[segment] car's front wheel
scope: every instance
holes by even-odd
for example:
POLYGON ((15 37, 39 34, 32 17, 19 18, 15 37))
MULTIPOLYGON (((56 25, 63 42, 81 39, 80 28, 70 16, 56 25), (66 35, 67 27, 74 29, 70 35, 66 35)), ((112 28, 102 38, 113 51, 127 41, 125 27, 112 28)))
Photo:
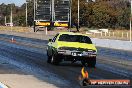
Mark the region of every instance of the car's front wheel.
POLYGON ((54 55, 52 55, 51 59, 51 63, 57 65, 60 63, 59 57, 58 57, 54 55))
POLYGON ((51 56, 47 56, 47 63, 51 63, 51 56))
POLYGON ((48 52, 48 49, 47 51, 47 63, 51 63, 51 57, 48 52))

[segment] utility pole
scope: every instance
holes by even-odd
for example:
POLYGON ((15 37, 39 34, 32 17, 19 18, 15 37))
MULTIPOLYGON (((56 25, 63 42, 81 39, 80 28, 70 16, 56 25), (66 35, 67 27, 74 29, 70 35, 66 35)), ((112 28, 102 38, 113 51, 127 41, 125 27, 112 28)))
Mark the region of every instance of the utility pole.
POLYGON ((52 23, 54 20, 54 0, 52 0, 52 23))
POLYGON ((131 8, 130 21, 130 43, 132 41, 132 37, 131 39, 132 33, 132 25, 131 27, 132 23, 131 21, 132 17, 132 0, 131 1, 131 8))
POLYGON ((36 0, 34 0, 34 20, 35 22, 35 18, 36 8, 36 0))
POLYGON ((11 11, 10 16, 11 14, 10 19, 10 23, 12 34, 11 42, 14 42, 13 30, 12 29, 13 24, 12 19, 12 3, 11 5, 11 11))
POLYGON ((26 2, 26 27, 27 25, 27 0, 26 2))
POLYGON ((10 26, 12 27, 13 26, 12 17, 12 4, 11 6, 11 11, 10 16, 11 14, 10 19, 10 26))
POLYGON ((36 5, 36 0, 34 0, 34 33, 36 31, 35 28, 35 20, 36 8, 35 9, 36 5))
POLYGON ((71 22, 72 18, 71 20, 72 15, 71 17, 72 11, 72 0, 70 0, 70 28, 72 25, 72 20, 71 22))
POLYGON ((80 8, 79 4, 79 0, 78 1, 78 32, 79 30, 79 21, 80 23, 79 18, 80 18, 79 15, 79 6, 80 8))
POLYGON ((25 2, 26 6, 26 10, 25 8, 26 12, 26 27, 28 24, 27 19, 28 21, 27 17, 28 19, 28 3, 32 0, 26 0, 26 4, 25 2))
POLYGON ((6 25, 6 19, 7 19, 5 15, 5 27, 6 25))

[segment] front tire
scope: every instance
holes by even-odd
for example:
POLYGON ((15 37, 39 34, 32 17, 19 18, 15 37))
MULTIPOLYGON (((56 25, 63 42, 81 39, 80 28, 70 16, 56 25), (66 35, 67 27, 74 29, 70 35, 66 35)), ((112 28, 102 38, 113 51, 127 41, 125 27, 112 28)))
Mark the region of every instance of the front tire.
POLYGON ((60 62, 58 57, 54 55, 52 55, 51 59, 51 63, 57 65, 59 65, 60 62))
POLYGON ((51 63, 51 56, 47 56, 47 63, 51 63))
POLYGON ((48 53, 48 49, 47 51, 47 63, 51 63, 51 57, 48 53))

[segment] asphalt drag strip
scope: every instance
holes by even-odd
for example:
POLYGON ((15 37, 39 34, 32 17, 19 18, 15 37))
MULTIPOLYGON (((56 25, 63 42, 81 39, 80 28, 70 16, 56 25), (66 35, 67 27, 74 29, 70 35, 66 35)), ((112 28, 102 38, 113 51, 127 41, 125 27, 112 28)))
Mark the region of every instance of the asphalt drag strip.
MULTIPOLYGON (((39 39, 35 40, 36 39, 27 38, 24 40, 23 38, 19 37, 17 38, 15 43, 10 42, 8 38, 0 40, 0 60, 4 61, 10 64, 12 64, 20 69, 20 71, 23 71, 31 75, 32 75, 39 80, 52 84, 54 84, 54 86, 61 88, 78 88, 82 87, 79 84, 79 80, 78 78, 81 73, 82 66, 80 62, 79 62, 72 64, 69 62, 63 62, 58 66, 52 65, 47 63, 46 51, 46 47, 47 41, 41 39, 39 43, 39 39)), ((90 79, 130 79, 131 81, 131 74, 129 74, 131 71, 131 69, 128 69, 128 65, 127 67, 125 66, 115 65, 115 63, 111 63, 107 61, 108 57, 103 57, 104 59, 97 57, 97 64, 96 68, 92 68, 88 67, 84 68, 89 72, 89 75, 90 79), (125 71, 122 71, 122 66, 125 71)), ((123 87, 119 87, 117 88, 122 88, 123 87)), ((114 88, 113 86, 112 88, 114 88)), ((116 88, 118 87, 114 87, 116 88)))

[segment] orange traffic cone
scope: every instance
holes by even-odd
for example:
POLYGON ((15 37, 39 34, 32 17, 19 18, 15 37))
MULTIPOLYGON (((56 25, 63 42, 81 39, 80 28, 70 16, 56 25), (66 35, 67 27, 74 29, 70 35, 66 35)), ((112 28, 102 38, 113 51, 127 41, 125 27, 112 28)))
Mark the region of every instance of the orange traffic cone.
POLYGON ((12 37, 11 42, 14 43, 17 41, 13 38, 15 37, 12 37))

